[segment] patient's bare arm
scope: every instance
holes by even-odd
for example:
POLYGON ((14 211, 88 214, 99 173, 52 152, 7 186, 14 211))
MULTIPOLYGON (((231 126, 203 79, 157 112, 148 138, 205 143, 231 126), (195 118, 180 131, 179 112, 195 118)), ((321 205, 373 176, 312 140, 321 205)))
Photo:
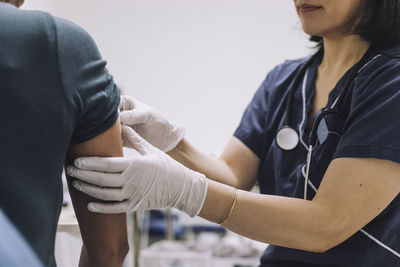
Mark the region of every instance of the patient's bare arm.
MULTIPOLYGON (((116 214, 110 215, 94 213, 87 210, 87 203, 97 200, 79 192, 71 185, 73 178, 67 177, 68 185, 75 212, 78 220, 83 242, 81 257, 79 267, 93 266, 100 267, 105 266, 110 267, 117 266, 121 266, 128 251, 126 219, 126 214, 116 214)), ((72 145, 69 150, 67 164, 71 164, 74 159, 81 156, 98 156, 103 157, 122 156, 122 148, 119 119, 112 128, 90 140, 80 144, 72 145)))

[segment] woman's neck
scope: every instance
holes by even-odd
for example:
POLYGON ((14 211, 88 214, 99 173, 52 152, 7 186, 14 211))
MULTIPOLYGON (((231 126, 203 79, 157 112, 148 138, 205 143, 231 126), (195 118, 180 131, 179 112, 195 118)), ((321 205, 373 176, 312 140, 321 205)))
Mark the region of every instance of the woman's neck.
POLYGON ((369 48, 371 44, 361 39, 361 37, 357 35, 348 35, 335 38, 324 38, 324 54, 323 59, 320 65, 320 70, 336 73, 340 73, 344 72, 359 61, 369 48))
MULTIPOLYGON (((329 94, 346 71, 359 61, 368 49, 370 45, 357 36, 345 36, 341 38, 334 39, 330 38, 324 38, 324 53, 322 61, 318 68, 316 83, 316 88, 313 105, 313 115, 319 110, 327 105, 329 94)), ((312 119, 310 118, 309 122, 311 123, 312 119)))

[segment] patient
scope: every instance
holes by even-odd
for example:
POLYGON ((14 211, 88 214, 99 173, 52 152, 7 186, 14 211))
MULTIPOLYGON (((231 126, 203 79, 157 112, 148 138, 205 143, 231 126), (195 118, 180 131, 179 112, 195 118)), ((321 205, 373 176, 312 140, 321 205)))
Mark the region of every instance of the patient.
MULTIPOLYGON (((17 9, 24 1, 0 0, 0 81, 1 87, 0 108, 0 120, 1 124, 0 139, 0 207, 33 249, 44 266, 55 266, 54 251, 55 235, 63 197, 61 176, 65 162, 80 156, 122 156, 118 115, 119 93, 92 38, 82 29, 75 24, 40 11, 26 11, 17 9)), ((86 204, 92 199, 77 192, 71 186, 70 191, 84 243, 79 266, 121 266, 128 250, 125 214, 101 215, 87 212, 86 204)))
POLYGON ((0 266, 20 266, 39 267, 41 266, 37 257, 33 252, 30 247, 28 247, 26 242, 22 238, 18 232, 5 216, 0 209, 0 266))

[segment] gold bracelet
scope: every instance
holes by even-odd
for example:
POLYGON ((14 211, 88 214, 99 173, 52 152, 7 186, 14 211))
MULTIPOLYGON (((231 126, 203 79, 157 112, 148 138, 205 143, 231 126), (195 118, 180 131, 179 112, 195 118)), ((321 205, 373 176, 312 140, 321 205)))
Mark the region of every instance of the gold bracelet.
POLYGON ((235 195, 233 203, 229 212, 225 218, 219 223, 217 223, 221 225, 223 224, 228 220, 232 213, 237 201, 238 195, 238 189, 235 189, 235 195))

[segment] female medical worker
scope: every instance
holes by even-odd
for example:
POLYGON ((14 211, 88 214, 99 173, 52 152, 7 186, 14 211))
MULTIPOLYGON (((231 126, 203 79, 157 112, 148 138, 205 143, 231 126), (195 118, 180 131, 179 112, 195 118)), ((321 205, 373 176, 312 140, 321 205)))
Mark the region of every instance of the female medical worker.
POLYGON ((320 40, 320 48, 316 55, 299 60, 287 61, 270 72, 247 108, 240 124, 220 158, 213 158, 198 151, 183 138, 183 128, 169 122, 156 111, 129 97, 123 97, 121 102, 124 144, 139 151, 138 155, 128 158, 83 158, 76 160, 75 166, 67 169, 70 175, 83 180, 73 182, 76 188, 94 197, 115 202, 109 203, 90 203, 88 207, 92 212, 115 213, 174 206, 192 216, 198 215, 244 236, 270 244, 261 259, 261 266, 400 266, 400 132, 400 121, 398 117, 400 108, 400 0, 295 0, 295 6, 305 32, 320 40), (258 180, 262 194, 247 192, 258 180))

